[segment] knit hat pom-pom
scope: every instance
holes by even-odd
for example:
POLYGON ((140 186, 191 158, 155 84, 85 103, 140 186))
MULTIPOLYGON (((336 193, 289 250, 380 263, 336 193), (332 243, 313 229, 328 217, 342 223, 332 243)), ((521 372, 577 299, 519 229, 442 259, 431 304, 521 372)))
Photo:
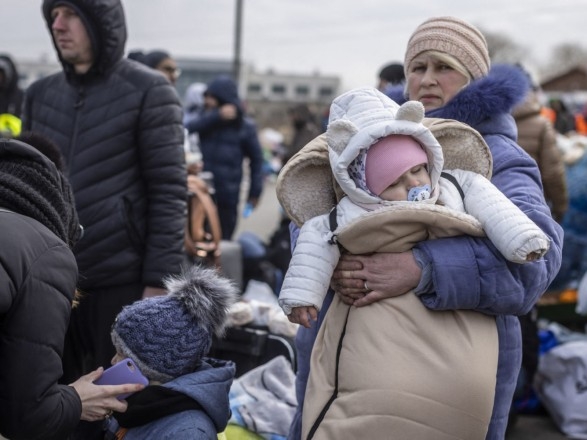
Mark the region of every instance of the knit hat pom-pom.
POLYGON ((181 275, 167 278, 164 283, 168 291, 167 295, 143 299, 123 308, 114 322, 111 334, 117 353, 133 359, 143 373, 151 380, 165 382, 196 370, 210 350, 213 333, 221 337, 228 322, 228 310, 238 299, 238 290, 232 281, 219 275, 215 269, 193 266, 184 271, 181 275))

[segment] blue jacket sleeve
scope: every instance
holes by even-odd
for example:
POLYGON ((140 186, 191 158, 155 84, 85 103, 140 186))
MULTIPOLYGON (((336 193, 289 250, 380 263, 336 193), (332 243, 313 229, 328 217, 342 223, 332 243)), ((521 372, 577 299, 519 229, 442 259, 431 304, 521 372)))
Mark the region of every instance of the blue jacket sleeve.
POLYGON ((262 171, 263 159, 261 146, 258 137, 256 127, 251 121, 245 121, 246 127, 245 133, 242 140, 242 146, 245 157, 248 157, 249 161, 250 177, 250 185, 248 197, 250 199, 259 197, 262 191, 263 185, 263 178, 262 171))
POLYGON ((561 264, 562 230, 552 217, 543 195, 539 172, 535 162, 514 143, 502 137, 487 138, 488 145, 493 143, 494 168, 492 182, 540 227, 551 240, 550 251, 536 263, 518 264, 507 261, 488 239, 463 236, 428 241, 418 244, 420 263, 431 268, 433 291, 420 294, 421 301, 429 308, 438 310, 469 309, 491 314, 502 314, 521 315, 529 312, 540 296, 545 292, 557 273, 561 264))
POLYGON ((218 109, 213 109, 201 113, 198 118, 193 118, 185 122, 185 127, 190 134, 196 132, 201 135, 211 131, 218 127, 222 124, 222 118, 220 117, 220 113, 218 109))

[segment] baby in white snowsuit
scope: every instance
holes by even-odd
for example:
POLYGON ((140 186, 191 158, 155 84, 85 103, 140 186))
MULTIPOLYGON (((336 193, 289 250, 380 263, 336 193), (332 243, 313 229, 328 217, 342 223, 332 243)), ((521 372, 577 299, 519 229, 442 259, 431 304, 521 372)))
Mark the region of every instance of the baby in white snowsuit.
MULTIPOLYGON (((414 221, 405 218, 397 219, 398 212, 413 209, 413 202, 438 205, 439 215, 449 215, 468 225, 460 232, 480 236, 487 235, 502 254, 509 260, 520 264, 535 260, 543 256, 549 248, 549 239, 521 210, 508 199, 485 177, 475 172, 460 169, 443 170, 444 160, 442 148, 430 131, 422 123, 425 111, 418 101, 409 101, 400 107, 386 96, 371 88, 351 90, 336 98, 332 105, 332 113, 345 116, 332 119, 327 131, 330 164, 335 178, 345 194, 336 207, 336 213, 315 216, 303 224, 279 298, 279 302, 290 321, 309 327, 311 320, 315 320, 329 286, 331 277, 340 256, 339 235, 368 216, 377 213, 380 218, 371 224, 381 232, 370 252, 378 251, 382 242, 393 240, 392 228, 396 234, 412 233, 409 223, 416 224, 417 214, 412 212, 414 221), (391 219, 383 220, 383 211, 395 211, 391 219), (354 132, 349 138, 349 126, 354 132)), ((435 238, 428 233, 420 239, 435 238)), ((369 236, 364 236, 364 240, 369 241, 369 236)))

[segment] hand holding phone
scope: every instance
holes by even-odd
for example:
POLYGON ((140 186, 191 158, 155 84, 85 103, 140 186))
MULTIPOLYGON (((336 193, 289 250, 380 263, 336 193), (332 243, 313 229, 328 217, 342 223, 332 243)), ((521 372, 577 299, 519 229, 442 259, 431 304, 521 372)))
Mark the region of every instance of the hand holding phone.
MULTIPOLYGON (((99 385, 105 385, 138 384, 148 385, 148 380, 140 371, 132 359, 126 358, 104 371, 101 377, 94 381, 94 384, 99 385)), ((123 400, 134 393, 128 393, 117 396, 118 400, 123 400)))

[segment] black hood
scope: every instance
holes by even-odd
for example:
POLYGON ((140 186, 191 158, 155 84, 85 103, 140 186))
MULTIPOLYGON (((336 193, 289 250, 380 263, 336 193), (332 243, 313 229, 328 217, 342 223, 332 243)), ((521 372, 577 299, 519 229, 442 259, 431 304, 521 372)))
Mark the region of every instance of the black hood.
POLYGON ((208 84, 205 93, 210 95, 217 99, 220 105, 227 104, 234 104, 241 110, 241 102, 238 93, 237 85, 233 79, 226 75, 222 75, 217 77, 208 84))
MULTIPOLYGON (((85 25, 92 44, 94 55, 94 62, 89 72, 102 75, 111 67, 123 57, 127 35, 124 11, 120 0, 44 0, 42 8, 43 14, 50 33, 52 24, 51 13, 54 7, 62 5, 71 7, 80 17, 85 25)), ((57 51, 60 60, 67 75, 74 74, 73 66, 61 59, 55 40, 52 35, 53 43, 57 51)))
MULTIPOLYGON (((14 139, 0 139, 0 206, 27 216, 33 218, 43 224, 72 248, 80 236, 81 231, 75 206, 73 193, 68 181, 58 169, 53 160, 43 154, 36 148, 24 142, 14 139)), ((42 148, 58 148, 52 144, 44 144, 42 148)))

